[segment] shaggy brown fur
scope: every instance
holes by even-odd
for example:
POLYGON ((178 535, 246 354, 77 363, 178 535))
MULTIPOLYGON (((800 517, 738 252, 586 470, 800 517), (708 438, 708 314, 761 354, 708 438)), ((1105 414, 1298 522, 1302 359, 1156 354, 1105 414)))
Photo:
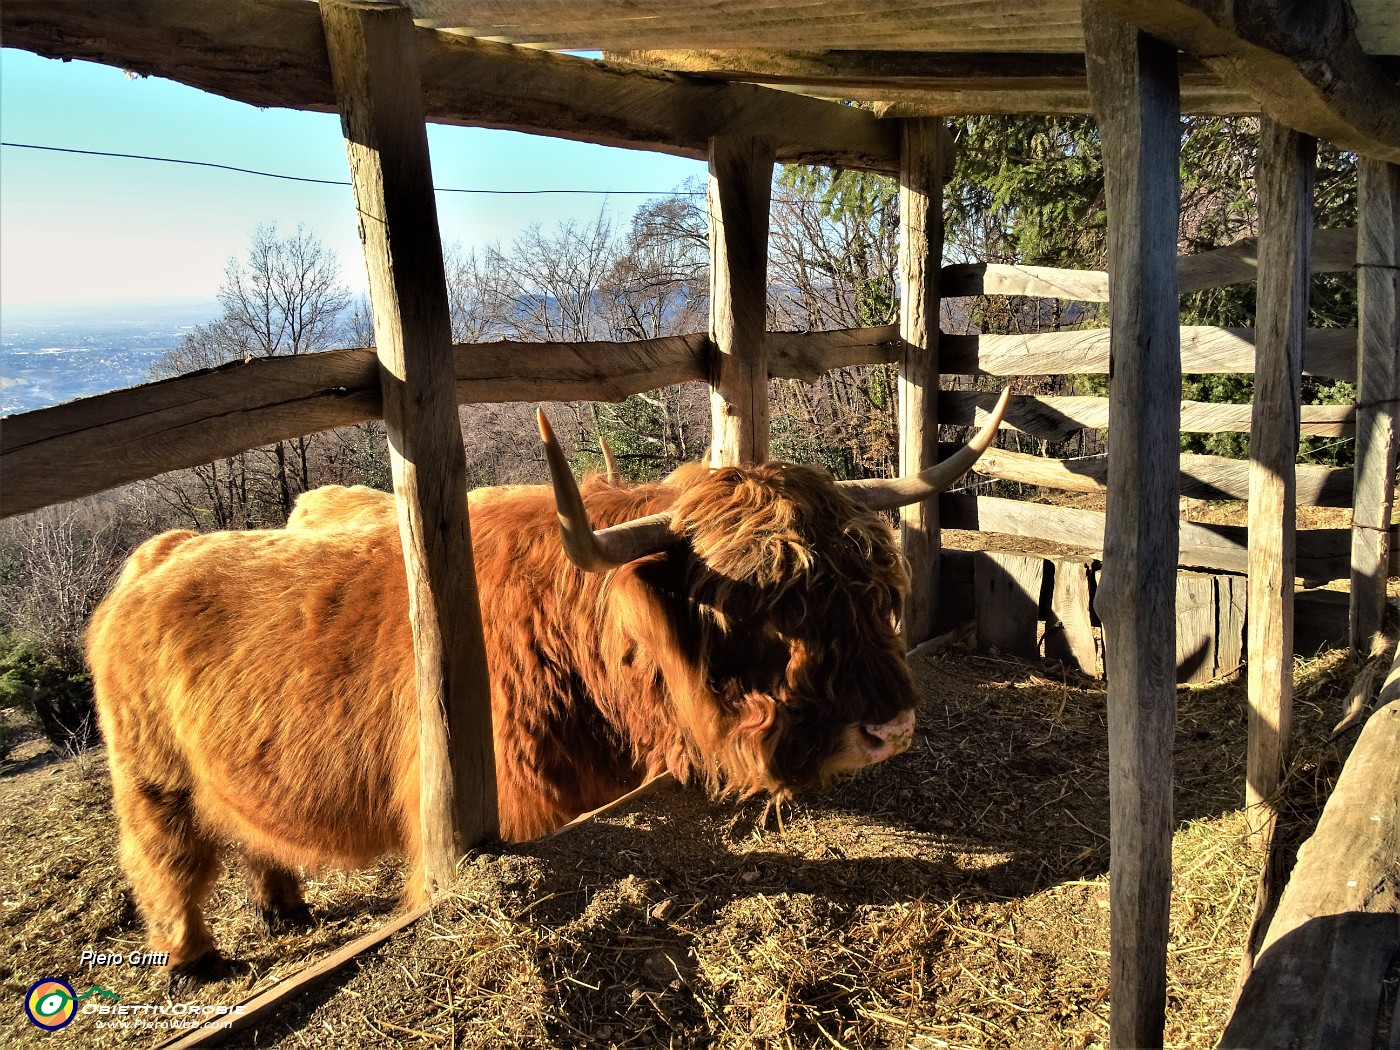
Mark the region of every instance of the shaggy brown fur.
MULTIPOLYGON (((777 463, 748 468, 684 468, 662 483, 626 488, 591 479, 583 487, 589 513, 599 526, 670 509, 676 546, 606 574, 585 574, 564 559, 551 490, 524 486, 472 493, 471 522, 490 664, 502 835, 511 841, 535 837, 665 771, 721 791, 789 793, 889 756, 907 747, 915 696, 895 624, 907 582, 892 532, 878 515, 857 507, 818 469, 777 463)), ((286 531, 158 535, 138 549, 93 618, 88 640, 101 723, 109 748, 124 860, 154 949, 169 952, 172 965, 189 964, 214 948, 201 914, 222 841, 236 840, 249 862, 251 897, 273 917, 304 917, 297 866, 357 866, 391 851, 419 856, 416 698, 405 577, 392 497, 366 489, 327 488, 303 495, 286 531)))

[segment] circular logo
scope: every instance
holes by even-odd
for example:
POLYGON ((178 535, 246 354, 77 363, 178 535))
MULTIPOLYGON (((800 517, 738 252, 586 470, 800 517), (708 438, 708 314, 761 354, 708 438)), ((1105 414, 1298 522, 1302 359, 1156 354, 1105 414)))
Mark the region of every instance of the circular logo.
POLYGON ((33 1024, 46 1030, 55 1031, 64 1027, 72 1021, 76 1013, 76 995, 72 986, 62 980, 54 978, 45 978, 31 986, 25 1000, 26 1013, 33 1024))

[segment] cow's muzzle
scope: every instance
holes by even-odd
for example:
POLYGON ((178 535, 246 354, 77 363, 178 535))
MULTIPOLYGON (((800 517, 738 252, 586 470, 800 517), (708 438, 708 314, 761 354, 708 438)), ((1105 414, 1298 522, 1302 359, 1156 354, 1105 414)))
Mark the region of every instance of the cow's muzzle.
POLYGON ((876 764, 901 753, 909 747, 912 740, 915 723, 915 712, 910 708, 887 722, 879 724, 865 724, 860 726, 862 748, 870 764, 876 764))

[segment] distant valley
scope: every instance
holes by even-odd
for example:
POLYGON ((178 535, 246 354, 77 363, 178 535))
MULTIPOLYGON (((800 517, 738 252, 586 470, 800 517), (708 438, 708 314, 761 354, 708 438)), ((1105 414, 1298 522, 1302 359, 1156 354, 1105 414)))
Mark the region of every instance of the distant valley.
POLYGON ((165 352, 177 346, 189 329, 219 316, 219 303, 210 300, 146 303, 15 306, 0 304, 0 416, 24 412, 150 381, 152 364, 165 352))

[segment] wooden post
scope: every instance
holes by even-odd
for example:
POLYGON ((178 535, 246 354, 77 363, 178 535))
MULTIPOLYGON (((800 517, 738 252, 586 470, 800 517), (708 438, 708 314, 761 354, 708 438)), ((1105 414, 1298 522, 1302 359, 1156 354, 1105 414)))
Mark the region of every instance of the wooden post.
POLYGON ((498 829, 489 682, 467 515, 465 462, 455 401, 448 301, 433 191, 411 14, 399 6, 328 0, 321 9, 353 182, 368 271, 384 409, 407 575, 418 683, 423 864, 427 890, 434 893, 455 881, 456 863, 470 846, 496 836, 498 829))
MULTIPOLYGON (((939 433, 937 416, 941 257, 943 245, 943 189, 952 160, 952 140, 941 121, 934 119, 914 119, 902 121, 899 269, 901 290, 900 311, 901 354, 898 387, 900 458, 900 475, 916 473, 937 462, 939 433)), ((902 621, 906 645, 910 649, 934 634, 940 543, 936 498, 903 508, 900 517, 901 545, 910 570, 912 586, 902 621)))
POLYGON ((766 460, 769 442, 768 365, 765 346, 768 242, 774 145, 767 139, 743 136, 711 138, 709 154, 708 206, 711 258, 710 334, 713 345, 710 374, 712 414, 711 464, 715 467, 766 460))
POLYGON ((1396 464, 1397 401, 1400 392, 1400 165, 1358 158, 1359 190, 1357 259, 1359 306, 1358 387, 1356 418, 1356 452, 1349 631, 1351 648, 1365 656, 1383 625, 1389 557, 1388 528, 1393 507, 1396 464))
POLYGON ((1265 118, 1261 118, 1260 162, 1257 177, 1260 223, 1254 398, 1250 437, 1247 652, 1249 711, 1246 802, 1252 839, 1263 848, 1276 820, 1272 802, 1279 785, 1291 721, 1293 661, 1293 597, 1296 568, 1296 462, 1299 438, 1303 346, 1307 323, 1315 141, 1265 118))
POLYGON ((1109 460, 1103 571, 1095 605, 1104 629, 1110 754, 1111 842, 1110 885, 1111 955, 1111 1047, 1162 1047, 1166 997, 1166 962, 1171 884, 1172 746, 1176 713, 1175 607, 1181 379, 1177 274, 1179 96, 1176 49, 1143 34, 1087 0, 1083 9, 1089 89, 1103 145, 1108 213, 1111 363, 1109 460))

